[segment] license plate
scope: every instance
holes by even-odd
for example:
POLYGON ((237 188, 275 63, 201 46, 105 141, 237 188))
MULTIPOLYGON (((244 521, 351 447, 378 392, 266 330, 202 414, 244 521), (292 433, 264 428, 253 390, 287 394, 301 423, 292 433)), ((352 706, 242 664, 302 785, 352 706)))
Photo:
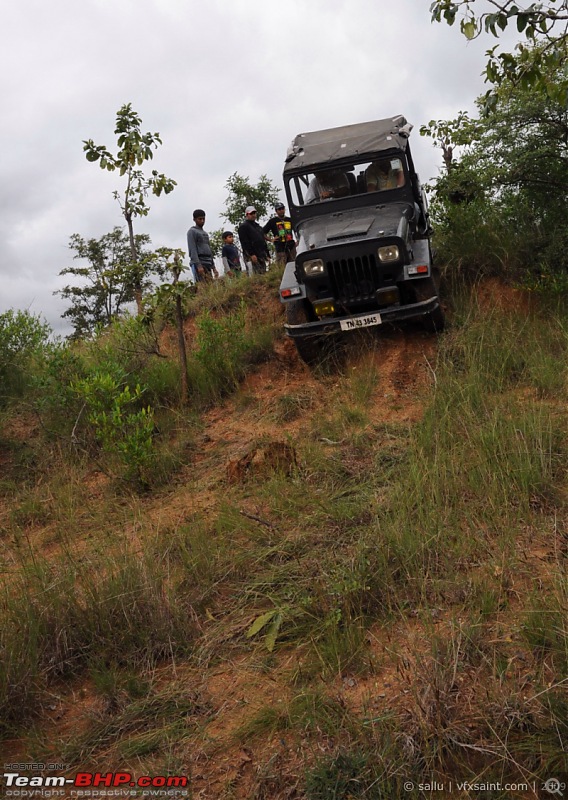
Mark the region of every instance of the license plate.
POLYGON ((363 317, 341 320, 340 323, 341 330, 345 331, 349 331, 372 326, 380 325, 382 322, 380 313, 376 313, 363 317))

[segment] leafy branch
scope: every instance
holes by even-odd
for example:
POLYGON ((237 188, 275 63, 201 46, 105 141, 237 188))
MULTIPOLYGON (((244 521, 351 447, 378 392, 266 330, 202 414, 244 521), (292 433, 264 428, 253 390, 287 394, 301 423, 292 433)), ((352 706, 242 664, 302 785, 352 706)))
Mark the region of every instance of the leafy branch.
MULTIPOLYGON (((517 32, 525 36, 526 43, 519 43, 516 47, 517 54, 500 51, 498 45, 487 51, 488 60, 484 72, 486 82, 498 86, 508 80, 525 89, 543 87, 552 99, 565 101, 568 94, 568 76, 560 84, 547 81, 547 74, 564 66, 568 58, 568 0, 550 0, 540 3, 531 3, 522 7, 512 0, 485 0, 491 9, 477 14, 476 0, 435 0, 430 7, 433 22, 444 22, 452 27, 460 17, 459 26, 462 34, 470 41, 484 34, 489 34, 497 38, 512 24, 516 25, 517 32), (535 45, 539 45, 537 58, 533 57, 535 45)), ((486 109, 490 109, 496 104, 495 90, 489 90, 485 96, 486 109)))

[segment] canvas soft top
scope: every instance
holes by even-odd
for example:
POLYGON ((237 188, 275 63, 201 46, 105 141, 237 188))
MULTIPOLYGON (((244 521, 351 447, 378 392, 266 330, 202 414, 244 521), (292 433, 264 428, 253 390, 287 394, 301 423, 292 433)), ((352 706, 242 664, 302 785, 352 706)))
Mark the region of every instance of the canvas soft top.
POLYGON ((284 170, 285 174, 290 171, 324 164, 328 161, 359 156, 387 150, 406 150, 408 137, 413 126, 401 114, 390 118, 317 131, 298 134, 293 141, 288 151, 284 170))

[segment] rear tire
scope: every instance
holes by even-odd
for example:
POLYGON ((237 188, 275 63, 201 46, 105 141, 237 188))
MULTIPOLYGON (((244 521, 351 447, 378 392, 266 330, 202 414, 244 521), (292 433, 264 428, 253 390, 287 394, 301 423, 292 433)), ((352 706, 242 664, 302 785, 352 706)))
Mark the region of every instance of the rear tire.
MULTIPOLYGON (((323 355, 323 340, 321 336, 313 335, 307 335, 293 339, 299 356, 307 364, 311 366, 319 363, 323 355)), ((303 300, 296 300, 286 303, 286 310, 287 324, 294 325, 304 324, 311 321, 308 309, 307 302, 303 300)))
MULTIPOLYGON (((430 278, 418 279, 412 282, 416 302, 420 302, 428 300, 435 296, 439 296, 438 283, 434 277, 428 277, 430 278)), ((438 308, 425 316, 422 321, 424 328, 429 331, 438 333, 444 330, 445 324, 445 317, 440 305, 438 308)))

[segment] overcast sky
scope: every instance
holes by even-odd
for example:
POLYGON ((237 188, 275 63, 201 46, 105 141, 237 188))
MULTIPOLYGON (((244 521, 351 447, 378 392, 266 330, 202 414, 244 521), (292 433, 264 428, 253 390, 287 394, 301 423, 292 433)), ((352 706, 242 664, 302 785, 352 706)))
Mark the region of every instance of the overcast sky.
POLYGON ((456 28, 430 23, 429 0, 109 0, 4 0, 0 7, 1 164, 0 187, 0 312, 10 308, 27 309, 46 318, 57 332, 69 332, 60 316, 66 303, 52 293, 67 281, 57 273, 73 261, 68 245, 70 234, 98 238, 123 222, 112 192, 121 187, 120 177, 85 161, 82 140, 90 138, 115 150, 114 124, 117 109, 130 101, 143 120, 143 130, 160 131, 163 142, 151 165, 178 182, 173 194, 151 200, 150 216, 136 222, 136 232, 150 233, 154 246, 186 247, 186 233, 194 207, 206 209, 208 231, 227 225, 219 217, 225 206, 227 178, 235 171, 256 181, 264 172, 280 187, 285 150, 296 133, 403 114, 415 127, 411 140, 415 164, 424 181, 438 173, 442 157, 417 130, 431 119, 453 118, 459 110, 472 110, 475 97, 486 90, 481 76, 485 50, 496 42, 486 39, 467 44, 456 28))

